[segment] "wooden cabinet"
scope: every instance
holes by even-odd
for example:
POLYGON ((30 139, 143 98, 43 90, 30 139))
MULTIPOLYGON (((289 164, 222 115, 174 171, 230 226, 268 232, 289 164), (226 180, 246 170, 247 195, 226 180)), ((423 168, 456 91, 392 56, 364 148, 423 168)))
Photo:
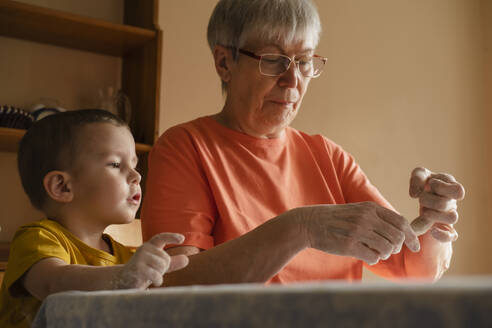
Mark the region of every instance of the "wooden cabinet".
MULTIPOLYGON (((145 157, 158 134, 161 57, 161 47, 162 33, 156 24, 157 20, 158 0, 125 0, 124 19, 124 24, 116 24, 101 20, 9 0, 0 0, 0 35, 8 37, 16 38, 121 57, 122 61, 122 78, 121 83, 122 91, 129 96, 132 106, 132 116, 130 124, 131 129, 137 143, 137 150, 141 157, 145 157)), ((16 151, 18 142, 25 131, 16 129, 0 128, 0 151, 16 151)))
MULTIPOLYGON (((78 15, 10 0, 0 0, 0 36, 20 39, 119 57, 122 61, 121 76, 121 89, 129 97, 132 107, 130 126, 136 142, 136 148, 139 158, 139 171, 145 176, 147 161, 147 155, 158 134, 162 33, 157 24, 158 4, 159 0, 124 0, 124 24, 117 24, 102 20, 78 15)), ((4 128, 0 128, 0 152, 17 152, 18 144, 26 130, 4 128)), ((0 272, 4 269, 8 250, 8 242, 0 246, 0 272)))

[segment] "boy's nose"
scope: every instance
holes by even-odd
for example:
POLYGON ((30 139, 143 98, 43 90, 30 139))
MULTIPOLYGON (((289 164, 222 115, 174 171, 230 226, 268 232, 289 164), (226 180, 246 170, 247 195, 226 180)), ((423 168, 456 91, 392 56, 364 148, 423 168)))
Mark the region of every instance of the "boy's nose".
POLYGON ((130 177, 130 181, 133 183, 139 184, 141 181, 141 176, 139 172, 135 169, 132 169, 131 175, 130 177))

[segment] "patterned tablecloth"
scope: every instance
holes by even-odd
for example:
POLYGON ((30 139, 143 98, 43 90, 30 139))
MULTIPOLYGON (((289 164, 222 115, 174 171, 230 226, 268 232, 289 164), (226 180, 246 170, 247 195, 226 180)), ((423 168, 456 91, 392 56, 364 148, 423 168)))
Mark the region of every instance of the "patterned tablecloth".
POLYGON ((435 327, 492 327, 492 277, 470 277, 461 279, 445 279, 435 284, 412 282, 396 283, 360 283, 354 284, 327 282, 321 283, 298 284, 286 286, 267 286, 256 284, 201 286, 164 288, 141 291, 135 290, 88 292, 66 292, 52 295, 45 300, 33 324, 33 328, 48 327, 241 327, 383 327, 407 327, 412 328, 435 327))

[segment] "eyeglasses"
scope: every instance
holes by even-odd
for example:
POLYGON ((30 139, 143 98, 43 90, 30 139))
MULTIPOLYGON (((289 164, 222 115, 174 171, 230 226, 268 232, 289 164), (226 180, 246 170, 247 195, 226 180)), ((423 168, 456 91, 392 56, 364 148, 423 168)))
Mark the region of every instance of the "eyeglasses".
POLYGON ((259 70, 262 75, 271 76, 279 76, 288 71, 292 63, 294 61, 300 73, 305 77, 315 78, 320 76, 327 60, 328 59, 317 55, 307 56, 303 56, 296 58, 291 58, 285 55, 279 54, 274 54, 270 53, 259 55, 244 49, 238 48, 238 52, 253 58, 259 60, 259 70))

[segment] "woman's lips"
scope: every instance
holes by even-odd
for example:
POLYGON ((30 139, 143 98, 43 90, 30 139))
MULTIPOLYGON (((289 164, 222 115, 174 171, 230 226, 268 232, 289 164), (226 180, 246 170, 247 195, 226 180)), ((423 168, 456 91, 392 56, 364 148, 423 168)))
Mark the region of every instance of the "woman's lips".
POLYGON ((292 105, 296 103, 292 101, 276 100, 271 100, 269 101, 275 104, 287 106, 285 105, 292 105))

